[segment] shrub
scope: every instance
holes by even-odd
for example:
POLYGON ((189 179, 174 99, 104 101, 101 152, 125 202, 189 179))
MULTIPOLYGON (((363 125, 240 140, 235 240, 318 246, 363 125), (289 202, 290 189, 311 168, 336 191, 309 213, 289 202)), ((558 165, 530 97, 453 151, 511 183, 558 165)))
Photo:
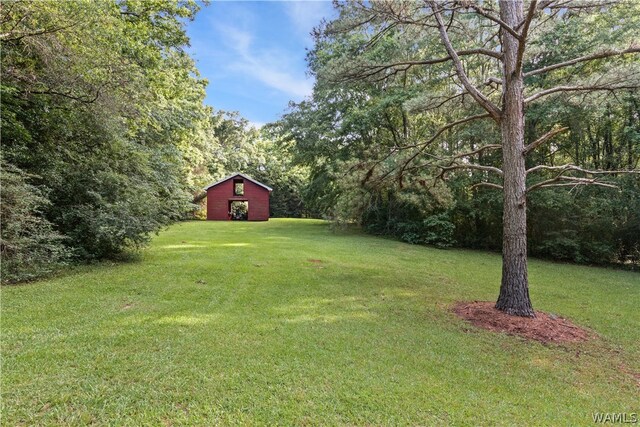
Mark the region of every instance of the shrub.
POLYGON ((447 213, 439 213, 441 214, 432 215, 421 221, 400 222, 395 224, 394 230, 394 234, 399 237, 402 241, 412 244, 423 244, 432 245, 441 248, 447 248, 453 246, 455 242, 454 238, 455 226, 449 219, 447 213))
POLYGON ((1 280, 3 284, 12 283, 34 279, 49 273, 63 265, 68 256, 68 252, 62 244, 63 237, 54 231, 51 223, 41 216, 40 209, 47 205, 49 201, 38 188, 28 183, 28 175, 16 167, 3 161, 0 164, 0 196, 1 202, 0 213, 2 225, 0 233, 0 249, 2 265, 2 275, 1 280))
POLYGON ((531 248, 532 252, 539 256, 551 258, 556 260, 580 262, 584 260, 580 257, 580 245, 576 238, 570 237, 561 233, 550 233, 546 240, 545 240, 538 245, 531 248))
POLYGON ((435 246, 439 248, 445 248, 453 246, 455 242, 454 238, 455 226, 450 220, 447 214, 441 213, 442 214, 433 215, 426 218, 423 222, 425 232, 424 239, 424 243, 435 246))

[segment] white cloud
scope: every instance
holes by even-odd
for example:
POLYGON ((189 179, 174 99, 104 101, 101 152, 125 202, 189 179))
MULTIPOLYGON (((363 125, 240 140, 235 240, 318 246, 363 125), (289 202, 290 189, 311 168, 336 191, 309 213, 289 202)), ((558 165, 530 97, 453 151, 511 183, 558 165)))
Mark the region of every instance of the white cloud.
POLYGON ((268 86, 280 91, 296 97, 303 98, 311 94, 313 87, 313 83, 306 79, 297 77, 286 71, 279 70, 277 65, 267 59, 245 58, 244 61, 239 62, 233 67, 257 79, 268 86))
POLYGON ((249 51, 252 40, 252 35, 249 33, 227 25, 218 25, 218 29, 223 35, 227 37, 227 44, 231 46, 236 50, 245 54, 249 51))
POLYGON ((275 50, 267 50, 257 51, 252 47, 253 39, 252 33, 227 25, 218 25, 217 29, 225 39, 225 43, 231 48, 235 55, 229 65, 232 70, 240 72, 257 80, 270 87, 298 98, 304 98, 312 93, 313 81, 304 77, 304 73, 300 76, 295 75, 289 70, 294 69, 286 53, 275 50))
POLYGON ((285 10, 296 30, 310 41, 311 41, 310 34, 313 28, 319 25, 323 17, 326 17, 330 15, 332 11, 332 3, 329 1, 289 1, 283 3, 285 10))

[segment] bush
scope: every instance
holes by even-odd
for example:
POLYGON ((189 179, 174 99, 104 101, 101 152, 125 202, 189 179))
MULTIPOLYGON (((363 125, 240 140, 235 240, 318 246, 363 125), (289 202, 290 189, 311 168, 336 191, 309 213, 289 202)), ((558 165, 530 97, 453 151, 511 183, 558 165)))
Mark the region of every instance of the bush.
POLYGON ((28 183, 28 177, 23 171, 3 161, 0 164, 0 195, 1 203, 0 212, 2 224, 0 235, 0 249, 2 265, 2 273, 1 282, 5 284, 34 279, 49 273, 63 265, 68 256, 68 252, 62 243, 63 237, 54 231, 52 225, 41 216, 40 210, 50 202, 38 188, 28 183))
POLYGON ((554 235, 550 235, 541 243, 530 250, 539 256, 551 258, 557 260, 578 262, 583 261, 580 255, 580 246, 578 240, 561 234, 556 234, 554 235))
POLYGON ((432 245, 439 248, 447 248, 453 246, 455 243, 454 237, 455 227, 445 212, 427 217, 422 221, 403 222, 395 224, 395 230, 394 234, 403 241, 412 244, 423 244, 432 245))
POLYGON ((453 246, 455 243, 454 237, 455 228, 454 224, 450 221, 448 215, 444 213, 439 214, 428 217, 423 222, 425 232, 424 243, 435 246, 439 248, 445 248, 453 246))

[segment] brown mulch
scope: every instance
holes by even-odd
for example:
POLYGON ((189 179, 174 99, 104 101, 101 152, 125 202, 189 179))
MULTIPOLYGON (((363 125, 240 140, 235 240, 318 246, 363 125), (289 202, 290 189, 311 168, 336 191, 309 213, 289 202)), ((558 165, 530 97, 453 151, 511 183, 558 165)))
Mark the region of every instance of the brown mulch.
POLYGON ((459 302, 451 309, 455 314, 471 323, 477 327, 498 332, 503 332, 546 343, 564 343, 585 341, 593 337, 593 333, 572 323, 568 320, 555 315, 537 311, 535 318, 518 317, 509 315, 494 308, 495 302, 476 301, 472 302, 459 302))

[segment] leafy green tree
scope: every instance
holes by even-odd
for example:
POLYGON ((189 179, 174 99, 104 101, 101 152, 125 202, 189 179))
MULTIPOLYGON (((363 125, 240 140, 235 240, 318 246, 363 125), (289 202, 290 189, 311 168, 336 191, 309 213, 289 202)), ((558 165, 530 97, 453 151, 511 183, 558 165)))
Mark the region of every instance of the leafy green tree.
MULTIPOLYGON (((635 91, 638 87, 638 47, 634 40, 639 16, 636 4, 621 2, 586 2, 575 4, 557 1, 513 1, 491 2, 350 2, 337 5, 341 16, 317 32, 316 48, 310 53, 310 69, 319 77, 312 102, 301 105, 285 119, 300 147, 314 143, 313 153, 332 160, 325 166, 316 158, 314 170, 330 173, 356 170, 362 184, 393 178, 402 189, 410 178, 418 182, 453 177, 472 182, 472 193, 483 187, 502 190, 503 272, 497 308, 514 315, 534 316, 528 292, 527 263, 527 200, 534 190, 556 187, 578 188, 587 185, 613 187, 615 176, 634 168, 635 146, 627 144, 625 165, 617 171, 611 135, 613 124, 604 130, 603 150, 609 161, 586 167, 566 155, 559 164, 541 153, 545 150, 557 151, 554 138, 560 138, 569 128, 552 119, 559 117, 544 115, 545 120, 525 121, 526 114, 534 120, 537 107, 559 100, 595 99, 614 92, 635 91), (314 118, 323 124, 313 127, 314 118)), ((633 123, 628 121, 625 132, 633 142, 633 123)))
MULTIPOLYGON (((14 1, 2 2, 0 12, 0 40, 2 44, 2 111, 3 157, 9 165, 34 176, 29 182, 48 198, 49 203, 34 205, 32 211, 65 237, 63 241, 77 261, 114 256, 125 249, 138 247, 146 242, 150 234, 181 218, 192 209, 191 199, 194 192, 210 178, 208 169, 215 143, 207 137, 209 110, 203 106, 205 82, 199 77, 193 61, 185 51, 188 40, 184 30, 185 21, 192 18, 199 8, 195 1, 112 1, 14 1)), ((5 218, 2 226, 10 227, 15 218, 5 218)))
POLYGON ((64 264, 69 255, 62 243, 63 236, 55 232, 52 225, 40 215, 40 211, 50 203, 45 196, 39 189, 28 182, 29 178, 25 173, 17 168, 2 161, 0 172, 0 176, 2 184, 0 188, 0 216, 2 223, 0 230, 0 250, 2 269, 2 283, 10 283, 33 279, 53 271, 64 264))

